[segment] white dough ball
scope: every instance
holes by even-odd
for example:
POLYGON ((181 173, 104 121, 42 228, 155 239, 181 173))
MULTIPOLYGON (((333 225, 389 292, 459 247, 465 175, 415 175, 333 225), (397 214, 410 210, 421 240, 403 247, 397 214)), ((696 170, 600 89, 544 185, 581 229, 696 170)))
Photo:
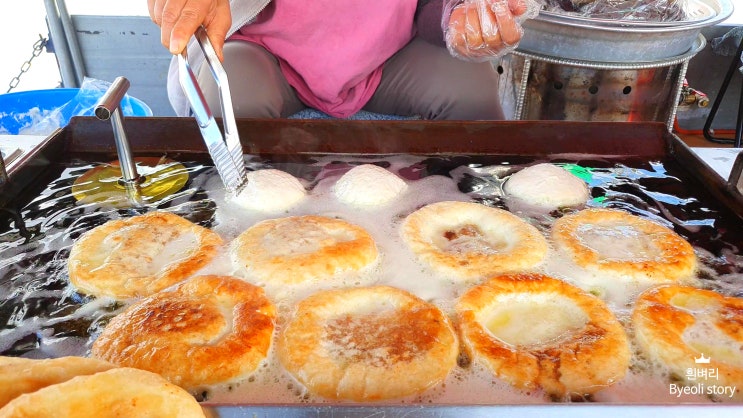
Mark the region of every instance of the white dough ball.
POLYGON ((304 199, 307 193, 304 187, 297 178, 288 173, 274 169, 263 169, 250 172, 247 175, 248 181, 246 186, 233 198, 234 202, 246 208, 266 212, 278 212, 287 210, 294 206, 304 199))
POLYGON ((398 176, 383 168, 372 164, 365 164, 354 167, 343 175, 336 183, 334 187, 334 193, 341 202, 351 205, 365 207, 383 205, 391 201, 407 189, 407 184, 398 176))
POLYGON ((585 204, 589 197, 589 190, 587 184, 582 180, 561 167, 547 163, 541 163, 523 169, 513 174, 504 184, 504 191, 508 197, 517 199, 523 203, 529 204, 544 209, 552 209, 579 206, 585 204))

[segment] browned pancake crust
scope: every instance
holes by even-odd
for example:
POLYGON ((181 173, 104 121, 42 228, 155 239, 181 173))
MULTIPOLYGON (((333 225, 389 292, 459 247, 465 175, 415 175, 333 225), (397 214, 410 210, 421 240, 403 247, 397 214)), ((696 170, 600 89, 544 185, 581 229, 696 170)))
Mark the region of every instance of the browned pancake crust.
POLYGON ((104 296, 120 299, 150 295, 188 278, 211 261, 222 244, 222 240, 216 233, 193 223, 177 215, 166 212, 151 212, 144 215, 110 221, 89 231, 81 236, 72 247, 68 261, 69 281, 81 292, 98 296, 104 296), (149 266, 154 260, 159 262, 160 252, 164 246, 188 234, 192 234, 196 239, 195 246, 183 249, 176 259, 155 272, 150 271, 149 266))
POLYGON ((0 357, 0 408, 13 399, 25 393, 30 393, 47 386, 63 382, 81 375, 89 375, 116 367, 112 364, 101 360, 81 357, 63 357, 52 359, 42 359, 38 360, 13 357, 0 357))
POLYGON ((310 296, 299 304, 295 313, 283 329, 277 342, 278 356, 283 366, 313 393, 326 398, 362 401, 396 398, 418 393, 443 381, 456 362, 458 346, 455 334, 447 317, 437 308, 402 290, 384 286, 327 291, 310 296))
POLYGON ((95 374, 75 377, 67 381, 46 387, 32 393, 22 395, 0 409, 0 418, 20 417, 115 417, 204 418, 204 412, 196 400, 184 390, 170 383, 156 374, 141 370, 126 368, 117 368, 95 374))
MULTIPOLYGON (((678 285, 662 285, 645 291, 636 302, 632 317, 636 338, 647 355, 653 360, 666 366, 679 378, 686 379, 686 371, 691 368, 718 369, 719 379, 709 378, 717 385, 737 386, 736 399, 743 399, 743 368, 740 364, 731 364, 724 359, 708 352, 704 353, 706 358, 710 358, 710 364, 697 364, 694 359, 701 358, 703 353, 686 342, 684 337, 687 330, 697 322, 699 313, 704 312, 714 327, 738 345, 743 344, 743 298, 727 297, 713 291, 678 285), (685 308, 686 303, 691 307, 685 308)), ((709 341, 709 346, 713 347, 717 341, 709 341)), ((694 385, 700 381, 689 381, 694 385)), ((743 354, 738 352, 739 359, 743 354)))
POLYGON ((92 346, 92 355, 119 365, 153 371, 182 387, 188 389, 234 381, 244 377, 254 371, 266 356, 271 344, 274 326, 275 308, 265 296, 262 289, 236 278, 220 276, 197 276, 180 284, 173 290, 159 293, 134 304, 112 319, 92 346))
POLYGON ((498 273, 531 269, 541 263, 546 257, 548 246, 546 240, 536 228, 525 221, 507 211, 470 202, 446 201, 428 205, 410 214, 403 223, 401 233, 404 240, 417 257, 444 275, 465 279, 482 278, 498 273), (460 249, 448 249, 444 247, 457 241, 464 243, 460 249), (467 245, 480 241, 483 245, 467 245))
POLYGON ((526 389, 540 387, 550 394, 560 396, 575 394, 580 395, 593 393, 622 379, 628 369, 630 357, 627 338, 622 326, 601 300, 565 282, 539 274, 508 274, 491 278, 483 284, 471 288, 459 300, 456 307, 463 340, 475 359, 485 364, 497 376, 517 387, 526 389), (555 342, 532 347, 514 346, 503 341, 492 334, 478 318, 486 316, 493 305, 498 303, 499 297, 516 294, 537 296, 541 293, 546 294, 554 293, 569 299, 586 314, 588 321, 583 328, 563 337, 555 342))
POLYGON ((656 283, 673 282, 691 277, 695 271, 697 262, 692 246, 680 236, 671 230, 654 222, 620 210, 592 208, 583 210, 558 219, 553 226, 552 237, 558 249, 565 252, 580 267, 606 274, 618 275, 650 281, 656 283), (592 225, 607 227, 629 227, 636 231, 657 249, 660 255, 655 259, 623 260, 611 259, 584 244, 581 240, 579 233, 580 228, 592 225))
POLYGON ((378 252, 375 242, 369 233, 362 228, 343 220, 319 216, 308 215, 267 220, 257 223, 234 240, 232 247, 232 257, 242 267, 246 269, 248 275, 263 283, 293 284, 333 277, 339 273, 357 271, 373 263, 378 258, 378 252))

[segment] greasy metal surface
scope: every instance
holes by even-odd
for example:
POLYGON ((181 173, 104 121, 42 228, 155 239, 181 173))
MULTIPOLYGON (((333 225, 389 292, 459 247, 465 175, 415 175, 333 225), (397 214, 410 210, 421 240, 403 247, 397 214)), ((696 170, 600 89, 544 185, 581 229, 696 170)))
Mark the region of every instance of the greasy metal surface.
MULTIPOLYGON (((264 119, 243 120, 237 122, 245 154, 402 154, 527 155, 536 157, 558 154, 584 154, 606 156, 632 156, 656 158, 668 155, 683 162, 694 177, 711 186, 709 190, 738 214, 743 214, 743 199, 739 193, 732 193, 722 180, 661 123, 530 121, 479 122, 381 121, 299 120, 264 119)), ((75 117, 68 126, 51 136, 34 152, 24 156, 24 163, 8 174, 11 178, 0 196, 0 206, 20 193, 33 193, 24 189, 48 162, 78 158, 90 161, 105 161, 117 158, 113 135, 108 124, 93 117, 75 117)), ((196 122, 190 118, 127 118, 127 128, 132 152, 139 156, 165 156, 178 160, 210 162, 196 122)))
MULTIPOLYGON (((53 135, 44 140, 35 148, 28 152, 23 154, 12 168, 8 170, 8 181, 0 187, 0 208, 6 207, 10 203, 18 201, 20 196, 33 193, 30 186, 36 177, 40 175, 50 163, 50 161, 57 161, 64 157, 64 151, 65 143, 56 138, 59 134, 62 134, 62 130, 58 130, 57 135, 53 135)), ((109 134, 111 135, 109 127, 109 134)))
MULTIPOLYGON (((531 122, 527 121, 475 122, 444 121, 438 122, 415 120, 385 121, 299 120, 289 119, 240 119, 237 123, 245 154, 295 154, 300 153, 333 154, 465 154, 524 155, 544 156, 559 153, 572 153, 610 155, 662 156, 666 154, 669 138, 665 133, 665 125, 658 123, 594 123, 551 121, 531 122)), ((181 154, 197 160, 208 157, 195 120, 188 118, 130 118, 126 121, 132 149, 138 156, 142 153, 177 155, 181 154)), ((89 117, 75 117, 67 127, 58 134, 66 145, 66 153, 76 156, 88 156, 92 154, 112 155, 115 151, 112 133, 106 124, 89 117)))
MULTIPOLYGON (((540 156, 560 154, 611 156, 634 156, 650 159, 669 157, 677 161, 716 198, 743 218, 743 199, 737 194, 661 123, 597 123, 554 121, 466 122, 292 120, 239 120, 238 125, 246 154, 278 155, 311 154, 414 154, 511 155, 540 156)), ((583 417, 608 415, 653 417, 663 413, 679 417, 694 417, 711 411, 717 416, 740 416, 742 405, 667 405, 577 404, 505 405, 372 405, 325 404, 321 405, 212 405, 205 408, 210 416, 230 417, 247 416, 357 416, 435 416, 448 417, 473 416, 558 416, 583 417)), ((3 195, 14 199, 24 193, 33 195, 34 189, 19 186, 32 184, 33 175, 41 173, 46 164, 78 158, 87 161, 115 158, 115 146, 109 125, 94 118, 77 118, 50 138, 22 168, 11 173, 10 188, 3 189, 3 195)), ((167 154, 169 158, 210 161, 194 119, 176 118, 131 118, 126 121, 133 151, 137 156, 167 154)))
MULTIPOLYGON (((699 180, 712 195, 739 216, 743 218, 743 196, 723 180, 678 138, 669 132, 664 124, 656 122, 602 122, 532 121, 469 122, 447 121, 436 122, 415 120, 387 121, 300 120, 279 119, 242 119, 237 122, 245 154, 282 155, 309 154, 410 154, 433 155, 439 154, 547 156, 558 154, 574 154, 610 157, 634 156, 651 159, 669 157, 678 161, 688 170, 691 177, 699 180)), ((38 150, 39 158, 27 155, 27 169, 9 173, 11 179, 0 199, 0 203, 21 191, 17 189, 30 182, 49 158, 55 161, 72 158, 94 161, 116 159, 113 135, 107 124, 92 117, 74 117, 69 125, 48 139, 49 144, 38 150)), ((192 118, 148 118, 127 118, 127 126, 132 152, 139 156, 165 156, 177 160, 211 162, 196 123, 192 118)))
POLYGON ((137 157, 131 162, 139 167, 140 182, 132 186, 128 184, 122 174, 123 170, 118 160, 96 166, 77 178, 74 182, 72 188, 72 194, 79 201, 85 203, 95 202, 100 204, 121 207, 131 206, 132 194, 137 202, 144 204, 156 201, 177 192, 187 183, 189 176, 185 166, 175 161, 159 157, 137 157))
POLYGON ((676 137, 670 134, 675 139, 671 141, 670 155, 690 172, 695 179, 699 181, 714 198, 722 203, 743 219, 743 187, 740 183, 741 179, 740 170, 743 169, 743 154, 739 154, 732 171, 729 179, 724 179, 718 175, 715 171, 704 162, 684 143, 676 137), (737 186, 732 183, 737 178, 737 186), (736 175, 736 164, 739 170, 736 175))

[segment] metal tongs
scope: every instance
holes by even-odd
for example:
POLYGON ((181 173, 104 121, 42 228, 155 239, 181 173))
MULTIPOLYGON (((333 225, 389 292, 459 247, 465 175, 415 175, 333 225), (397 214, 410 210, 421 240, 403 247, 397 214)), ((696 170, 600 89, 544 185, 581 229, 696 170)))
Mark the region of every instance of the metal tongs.
POLYGON ((179 66, 179 81, 182 88, 189 101, 196 120, 198 124, 209 153, 226 188, 229 192, 237 194, 247 183, 247 172, 243 157, 242 147, 237 130, 227 75, 214 49, 207 36, 206 29, 201 25, 195 33, 195 37, 204 55, 218 86, 224 127, 224 138, 209 107, 196 78, 188 62, 186 49, 178 56, 179 66))

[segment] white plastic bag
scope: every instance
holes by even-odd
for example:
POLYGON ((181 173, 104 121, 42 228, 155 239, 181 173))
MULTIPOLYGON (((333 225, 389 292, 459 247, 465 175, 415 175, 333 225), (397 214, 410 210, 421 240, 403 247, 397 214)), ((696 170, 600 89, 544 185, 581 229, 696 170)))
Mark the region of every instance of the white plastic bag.
POLYGON ((687 20, 688 0, 542 0, 545 6, 545 10, 585 17, 614 20, 658 22, 671 22, 687 20))
MULTIPOLYGON (((30 124, 20 129, 18 133, 22 135, 49 135, 57 129, 66 126, 73 116, 94 116, 95 107, 98 101, 110 87, 111 83, 107 81, 90 78, 85 78, 79 90, 72 100, 58 107, 51 109, 44 109, 34 108, 29 110, 30 124)), ((120 108, 123 114, 132 114, 133 110, 130 96, 126 95, 121 100, 120 108)))

